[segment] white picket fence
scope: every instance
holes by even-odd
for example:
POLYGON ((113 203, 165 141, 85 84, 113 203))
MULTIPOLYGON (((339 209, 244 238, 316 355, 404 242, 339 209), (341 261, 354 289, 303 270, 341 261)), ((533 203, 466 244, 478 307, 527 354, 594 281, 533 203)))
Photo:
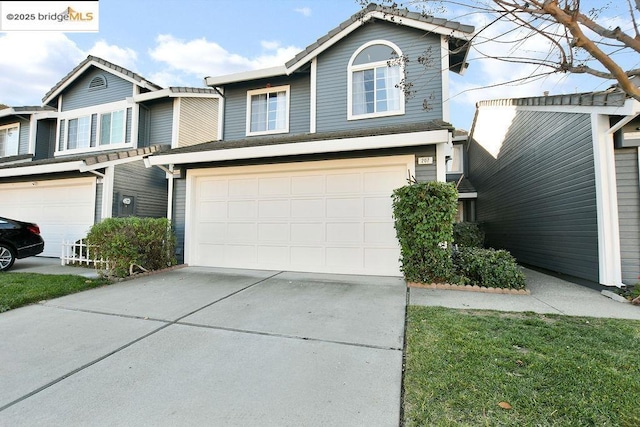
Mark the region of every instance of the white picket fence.
POLYGON ((62 246, 61 265, 67 265, 71 264, 93 266, 97 268, 102 268, 106 262, 101 259, 95 259, 91 254, 91 246, 87 244, 83 238, 77 241, 63 241, 62 246))

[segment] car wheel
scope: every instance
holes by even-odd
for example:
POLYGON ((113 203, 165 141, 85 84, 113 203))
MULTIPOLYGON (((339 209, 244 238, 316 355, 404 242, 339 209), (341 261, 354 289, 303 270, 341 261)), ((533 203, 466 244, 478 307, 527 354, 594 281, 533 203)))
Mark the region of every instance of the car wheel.
POLYGON ((4 244, 0 244, 0 271, 5 271, 9 269, 13 265, 16 258, 12 248, 4 244))

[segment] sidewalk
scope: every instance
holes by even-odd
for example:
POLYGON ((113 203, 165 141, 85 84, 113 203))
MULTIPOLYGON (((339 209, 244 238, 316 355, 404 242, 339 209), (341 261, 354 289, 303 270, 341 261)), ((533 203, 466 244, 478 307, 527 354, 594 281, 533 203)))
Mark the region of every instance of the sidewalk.
POLYGON ((528 311, 532 312, 579 316, 630 319, 640 320, 640 306, 615 301, 602 295, 599 291, 582 286, 530 269, 524 269, 527 287, 531 291, 531 295, 519 295, 486 293, 451 290, 437 290, 417 288, 410 288, 410 305, 439 306, 461 309, 479 309, 522 312, 528 311))

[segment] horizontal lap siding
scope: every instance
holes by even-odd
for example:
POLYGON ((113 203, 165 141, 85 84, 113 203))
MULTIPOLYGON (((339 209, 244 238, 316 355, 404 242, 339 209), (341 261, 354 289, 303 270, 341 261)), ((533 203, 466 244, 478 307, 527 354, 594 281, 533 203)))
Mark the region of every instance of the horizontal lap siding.
POLYGON ((182 98, 180 101, 180 126, 178 147, 188 146, 211 141, 217 140, 218 112, 218 99, 202 98, 182 98))
POLYGON ((113 216, 118 216, 118 209, 121 202, 117 196, 129 195, 135 197, 135 216, 144 217, 166 217, 167 211, 167 203, 168 191, 166 175, 162 170, 156 167, 148 168, 144 167, 144 162, 142 160, 134 162, 116 166, 114 176, 114 193, 113 216))
POLYGON ((149 117, 149 142, 151 145, 160 144, 172 144, 173 120, 173 100, 169 99, 161 102, 150 104, 148 113, 149 117))
POLYGON ((269 85, 273 87, 289 85, 290 89, 289 134, 301 134, 310 132, 310 78, 308 74, 295 74, 291 76, 260 80, 246 84, 233 85, 225 87, 225 107, 224 140, 229 140, 246 138, 247 106, 247 90, 262 89, 269 85))
POLYGON ((133 84, 127 81, 105 71, 92 67, 63 92, 62 101, 63 111, 67 111, 80 108, 99 105, 118 101, 122 101, 129 97, 133 96, 133 84), (105 77, 107 84, 106 88, 95 90, 89 90, 89 84, 92 79, 99 75, 105 77))
POLYGON ((630 285, 638 282, 640 273, 640 190, 638 164, 638 148, 626 148, 615 150, 616 175, 619 218, 622 278, 624 283, 630 285))
MULTIPOLYGON (((474 140, 469 151, 470 178, 478 191, 477 208, 478 219, 483 225, 487 234, 487 244, 493 247, 507 249, 521 262, 596 282, 598 281, 598 242, 594 167, 590 115, 582 114, 519 111, 515 116, 496 160, 474 140)), ((480 114, 475 128, 491 126, 480 114)))
POLYGON ((422 31, 404 27, 393 23, 375 21, 360 28, 319 56, 317 68, 317 131, 321 132, 422 122, 442 118, 442 95, 440 35, 427 35, 422 31), (385 40, 395 43, 409 59, 406 80, 414 85, 412 89, 417 91, 405 105, 405 114, 401 116, 394 116, 347 121, 348 63, 354 52, 365 43, 372 40, 385 40), (428 55, 432 62, 427 70, 418 63, 418 57, 425 54, 429 50, 428 55), (423 100, 427 100, 431 109, 427 112, 423 107, 423 100))
POLYGON ((416 153, 415 178, 419 182, 437 181, 437 169, 435 160, 436 154, 436 146, 431 146, 423 149, 416 153), (417 164, 418 157, 434 157, 434 163, 430 165, 421 165, 417 164))

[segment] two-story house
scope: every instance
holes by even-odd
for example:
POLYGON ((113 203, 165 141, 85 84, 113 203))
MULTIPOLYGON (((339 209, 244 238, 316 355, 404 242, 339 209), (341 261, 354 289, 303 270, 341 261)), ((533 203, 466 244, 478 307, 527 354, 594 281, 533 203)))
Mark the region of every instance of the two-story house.
POLYGON ((448 72, 463 73, 473 27, 445 20, 371 5, 313 43, 282 66, 224 76, 206 77, 206 84, 219 93, 223 118, 221 124, 222 140, 155 154, 146 163, 174 171, 171 187, 172 219, 184 249, 184 260, 188 265, 378 275, 399 275, 399 249, 393 224, 391 195, 394 189, 406 185, 409 179, 446 181, 446 159, 451 153, 453 127, 449 123, 448 72), (409 82, 420 92, 410 97, 402 88, 409 82))
POLYGON ((89 56, 52 88, 43 98, 43 106, 4 108, 0 112, 0 216, 39 223, 45 243, 45 256, 60 257, 62 241, 74 241, 85 236, 90 227, 104 218, 134 215, 138 216, 163 217, 167 215, 168 180, 163 169, 145 167, 144 159, 155 152, 218 139, 218 94, 211 88, 163 88, 128 70, 97 57, 89 56))

